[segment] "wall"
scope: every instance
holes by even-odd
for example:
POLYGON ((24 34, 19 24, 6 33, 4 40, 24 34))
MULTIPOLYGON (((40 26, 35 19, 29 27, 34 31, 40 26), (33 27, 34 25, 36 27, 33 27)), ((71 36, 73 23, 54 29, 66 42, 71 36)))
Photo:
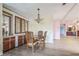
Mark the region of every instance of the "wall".
POLYGON ((3 53, 3 43, 2 32, 2 17, 3 19, 2 14, 2 4, 0 2, 0 55, 4 54, 3 53))
POLYGON ((52 19, 48 18, 45 19, 45 17, 39 24, 34 20, 29 22, 29 31, 33 31, 36 36, 38 32, 38 31, 42 30, 43 31, 47 31, 47 35, 46 40, 47 43, 53 43, 53 23, 52 19))
POLYGON ((54 39, 58 39, 59 41, 60 37, 60 20, 54 20, 53 23, 53 31, 54 37, 53 35, 54 39))

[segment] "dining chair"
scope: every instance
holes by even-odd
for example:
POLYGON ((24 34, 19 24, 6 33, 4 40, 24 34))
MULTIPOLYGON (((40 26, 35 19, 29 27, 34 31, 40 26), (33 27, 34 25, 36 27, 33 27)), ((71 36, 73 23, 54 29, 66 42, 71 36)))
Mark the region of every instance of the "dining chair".
POLYGON ((47 34, 47 31, 44 32, 43 41, 43 47, 45 47, 45 42, 47 34))
POLYGON ((43 31, 38 31, 38 38, 39 40, 43 38, 43 31))
POLYGON ((47 31, 44 32, 44 36, 43 33, 43 31, 39 31, 38 34, 38 36, 40 48, 41 49, 45 47, 45 43, 47 31))
POLYGON ((42 42, 43 38, 43 31, 38 31, 38 34, 39 46, 41 50, 43 46, 43 40, 42 42))
POLYGON ((26 32, 26 36, 27 48, 32 47, 32 52, 33 52, 36 50, 34 49, 35 45, 39 42, 35 41, 33 34, 33 32, 26 32))

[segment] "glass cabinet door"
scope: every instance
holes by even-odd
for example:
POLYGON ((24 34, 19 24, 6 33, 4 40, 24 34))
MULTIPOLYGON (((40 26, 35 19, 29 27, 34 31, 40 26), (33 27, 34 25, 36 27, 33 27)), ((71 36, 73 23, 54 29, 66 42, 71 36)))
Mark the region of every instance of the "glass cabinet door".
POLYGON ((10 22, 9 24, 10 17, 3 15, 3 36, 8 36, 9 34, 9 30, 10 32, 9 27, 10 22))

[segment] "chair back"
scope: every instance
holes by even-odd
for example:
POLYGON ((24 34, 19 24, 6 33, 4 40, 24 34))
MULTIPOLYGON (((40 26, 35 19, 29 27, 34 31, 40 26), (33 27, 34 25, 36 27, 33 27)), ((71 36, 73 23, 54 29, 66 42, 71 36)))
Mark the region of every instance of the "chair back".
POLYGON ((33 32, 30 32, 30 36, 29 43, 33 43, 34 39, 33 32))
POLYGON ((43 31, 38 31, 38 39, 41 39, 43 36, 43 31))
POLYGON ((45 31, 44 36, 44 41, 46 39, 47 31, 45 31))
POLYGON ((33 41, 33 32, 26 32, 26 39, 27 43, 32 43, 33 41))
POLYGON ((30 36, 30 32, 27 31, 26 34, 26 42, 29 43, 30 36))

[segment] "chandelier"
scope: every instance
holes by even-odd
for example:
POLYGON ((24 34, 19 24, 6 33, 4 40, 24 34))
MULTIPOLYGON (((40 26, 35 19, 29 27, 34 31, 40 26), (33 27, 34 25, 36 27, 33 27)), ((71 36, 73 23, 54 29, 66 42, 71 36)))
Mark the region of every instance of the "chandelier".
POLYGON ((40 18, 40 12, 39 14, 40 9, 38 7, 37 12, 38 10, 37 19, 34 20, 38 23, 41 23, 39 22, 43 19, 40 18))

